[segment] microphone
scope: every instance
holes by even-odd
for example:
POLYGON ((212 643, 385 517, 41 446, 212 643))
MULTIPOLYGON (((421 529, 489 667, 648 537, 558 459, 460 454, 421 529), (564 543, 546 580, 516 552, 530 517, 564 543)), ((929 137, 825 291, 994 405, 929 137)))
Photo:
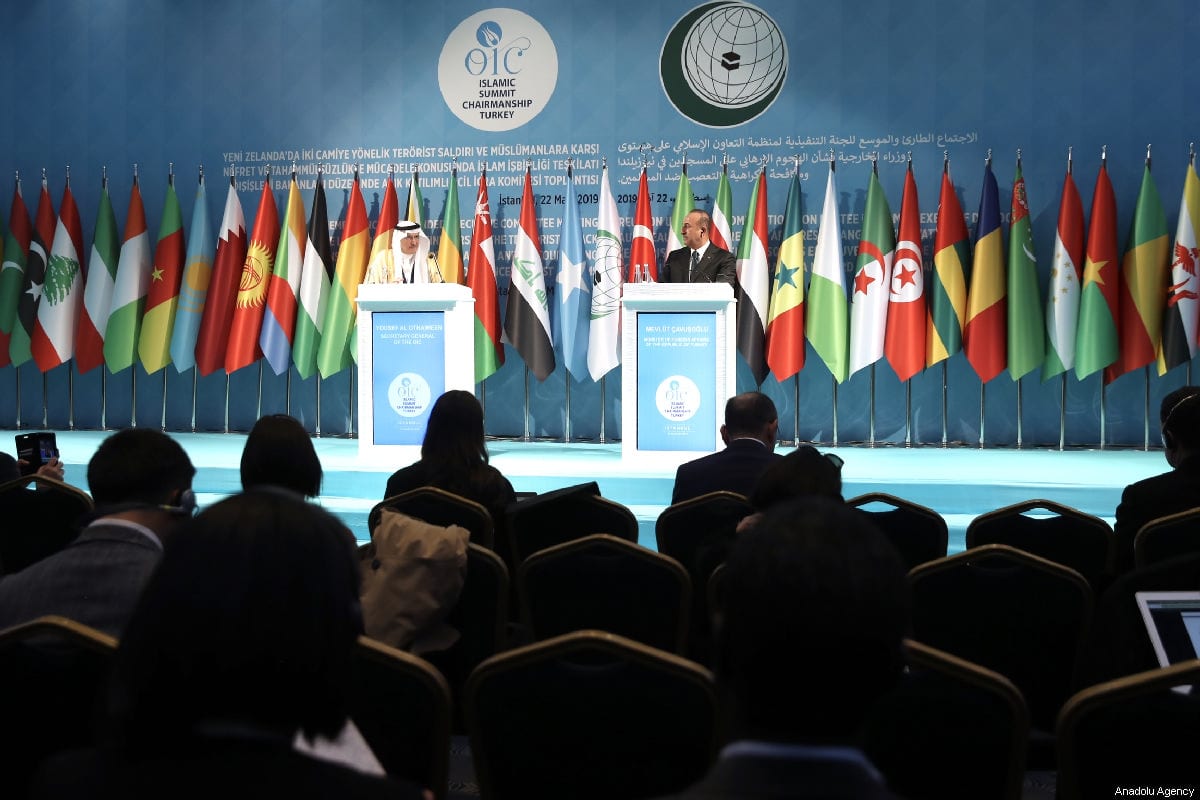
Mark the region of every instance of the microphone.
POLYGON ((427 261, 432 263, 433 268, 436 270, 438 280, 434 282, 441 283, 445 283, 445 280, 437 260, 433 253, 427 253, 427 261))

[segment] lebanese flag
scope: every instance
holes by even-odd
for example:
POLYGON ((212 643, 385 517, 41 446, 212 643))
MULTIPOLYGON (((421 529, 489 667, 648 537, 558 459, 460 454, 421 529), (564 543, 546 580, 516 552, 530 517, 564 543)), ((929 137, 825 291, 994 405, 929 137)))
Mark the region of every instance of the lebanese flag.
POLYGON ((45 372, 73 358, 75 330, 83 284, 80 259, 83 237, 78 209, 71 190, 68 177, 60 207, 59 217, 46 270, 46 278, 31 341, 31 352, 40 370, 45 372))

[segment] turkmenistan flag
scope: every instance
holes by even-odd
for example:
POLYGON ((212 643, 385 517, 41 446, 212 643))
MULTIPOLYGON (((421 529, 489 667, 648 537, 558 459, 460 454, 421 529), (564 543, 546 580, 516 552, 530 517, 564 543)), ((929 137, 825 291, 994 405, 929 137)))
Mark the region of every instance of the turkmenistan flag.
POLYGON ((480 176, 468 262, 467 284, 474 298, 474 378, 476 382, 481 382, 494 373, 504 362, 495 262, 493 234, 487 188, 485 167, 480 176))
POLYGON ((1106 371, 1105 381, 1109 382, 1127 372, 1148 365, 1156 360, 1161 345, 1162 313, 1166 302, 1171 243, 1161 200, 1151 173, 1150 162, 1147 158, 1124 256, 1120 286, 1119 357, 1106 371))
POLYGON ((196 343, 212 275, 215 245, 210 224, 203 172, 201 170, 192 216, 185 258, 185 263, 171 339, 170 354, 177 372, 183 372, 194 367, 196 343))
POLYGON ((621 224, 615 201, 611 191, 607 164, 602 167, 601 185, 595 236, 595 252, 592 274, 592 290, 587 355, 589 376, 597 382, 620 363, 620 299, 623 285, 621 224))
POLYGON ((405 219, 410 222, 415 222, 423 227, 424 223, 424 205, 419 183, 419 172, 415 169, 412 174, 409 189, 405 219))
POLYGON ((104 350, 106 364, 111 372, 115 373, 132 366, 134 362, 152 262, 144 206, 136 173, 132 187, 122 246, 120 252, 110 311, 105 333, 104 350))
POLYGON ((304 252, 304 263, 301 275, 295 337, 293 344, 292 359, 300 378, 308 379, 316 370, 316 360, 332 278, 333 261, 329 230, 326 199, 322 174, 319 170, 307 230, 307 241, 304 252))
POLYGON ((885 341, 885 357, 902 382, 909 379, 925 368, 926 318, 925 282, 918 192, 910 159, 908 164, 902 198, 896 250, 889 296, 885 341))
POLYGON ((878 361, 883 355, 887 313, 895 246, 895 236, 890 208, 878 178, 877 169, 873 166, 868 187, 861 238, 859 243, 855 276, 853 281, 850 330, 849 370, 851 374, 878 361))
POLYGON ((2 266, 0 270, 0 367, 11 363, 9 349, 10 341, 16 322, 17 307, 23 287, 27 256, 32 236, 32 224, 21 193, 19 176, 15 181, 8 230, 5 236, 2 266))
POLYGON ((996 377, 1006 366, 1007 286, 999 211, 998 188, 989 158, 986 163, 976 231, 976 239, 963 339, 966 356, 982 382, 986 383, 996 377))
POLYGON ((1160 375, 1177 365, 1189 362, 1196 355, 1200 304, 1200 275, 1197 268, 1200 264, 1200 247, 1196 241, 1200 227, 1200 183, 1194 165, 1194 154, 1186 171, 1174 244, 1166 305, 1164 315, 1158 369, 1160 375))
POLYGON ((107 186, 107 177, 102 178, 102 189, 84 290, 83 303, 78 323, 75 356, 76 365, 81 374, 104 364, 104 334, 111 309, 111 301, 119 259, 120 235, 107 186))
POLYGON ((168 185, 148 289, 138 346, 140 360, 147 373, 154 373, 171 363, 170 347, 179 298, 186 253, 185 235, 182 224, 182 213, 171 174, 168 178, 168 185))
POLYGON ((1043 381, 1073 369, 1075 361, 1075 345, 1080 297, 1080 286, 1084 253, 1084 235, 1085 227, 1081 201, 1073 179, 1070 157, 1060 202, 1053 259, 1050 272, 1046 306, 1046 353, 1042 374, 1043 381))
POLYGON ((335 278, 332 282, 317 354, 317 366, 321 375, 327 378, 345 369, 350 364, 350 339, 355 330, 357 290, 366 272, 369 245, 367 215, 358 176, 355 172, 347 208, 345 225, 336 261, 335 278))
POLYGON ((733 240, 731 224, 732 214, 732 191, 727 174, 727 165, 723 164, 711 213, 712 225, 710 232, 710 239, 712 243, 729 252, 733 252, 733 240))
POLYGON ((555 362, 538 224, 530 171, 527 167, 516 244, 513 254, 504 328, 507 339, 517 350, 530 370, 539 381, 544 381, 554 370, 555 362))
POLYGON ((279 237, 278 251, 268 290, 261 328, 259 343, 263 355, 277 376, 287 372, 291 360, 296 321, 297 299, 302 276, 306 237, 303 203, 295 170, 293 170, 290 183, 288 201, 279 237))
POLYGON ((1116 227, 1117 213, 1115 197, 1107 171, 1107 160, 1103 157, 1094 191, 1087 239, 1078 324, 1076 331, 1076 376, 1080 380, 1112 364, 1118 358, 1118 288, 1120 276, 1116 227))
POLYGON ((82 229, 78 209, 72 194, 68 174, 46 270, 46 279, 31 342, 31 351, 40 370, 46 372, 72 359, 74 351, 75 329, 83 287, 83 278, 80 261, 82 248, 82 229))
POLYGON ((835 174, 835 162, 831 161, 809 287, 806 329, 808 339, 837 382, 844 382, 848 376, 848 312, 842 255, 842 245, 835 174))
POLYGON ((1040 293, 1037 282, 1037 266, 1025 185, 1019 157, 1012 189, 1008 263, 1008 369, 1013 380, 1018 380, 1041 364, 1045 356, 1044 341, 1044 328, 1040 293))
POLYGON ((687 173, 686 159, 683 164, 675 196, 670 225, 668 232, 667 253, 684 247, 682 229, 685 218, 692 208, 693 196, 687 173))
POLYGON ((947 158, 944 162, 935 234, 934 263, 927 294, 928 323, 927 327, 926 364, 931 366, 947 359, 962 350, 962 332, 965 320, 967 301, 967 274, 970 262, 970 243, 961 207, 950 177, 947 158))
POLYGON ((778 381, 785 381, 803 368, 805 359, 804 322, 804 246, 801 193, 798 175, 793 174, 785 209, 783 228, 783 237, 777 257, 765 338, 766 361, 778 381))
POLYGON ((17 303, 16 316, 10 343, 10 355, 13 366, 19 366, 32 360, 31 340, 36 323, 38 306, 41 300, 45 279, 49 245, 52 241, 56 224, 56 220, 45 176, 43 176, 40 194, 27 255, 22 287, 17 303))
POLYGON ((463 284, 465 271, 463 261, 457 180, 457 169, 454 167, 448 189, 448 195, 443 215, 437 257, 438 268, 444 282, 449 283, 463 284))

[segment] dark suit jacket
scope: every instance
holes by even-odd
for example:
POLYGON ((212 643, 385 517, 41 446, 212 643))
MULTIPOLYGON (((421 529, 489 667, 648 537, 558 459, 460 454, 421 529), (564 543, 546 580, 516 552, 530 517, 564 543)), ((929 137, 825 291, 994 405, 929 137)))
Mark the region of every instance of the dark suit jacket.
POLYGON ((719 759, 706 776, 698 783, 676 796, 680 800, 695 800, 725 798, 744 800, 791 799, 802 800, 806 798, 826 800, 894 800, 894 795, 873 775, 860 765, 852 762, 766 757, 743 755, 719 759))
POLYGON ((659 279, 660 283, 676 282, 681 283, 726 283, 732 286, 736 279, 736 260, 733 254, 710 243, 690 282, 689 277, 691 249, 686 247, 672 251, 666 258, 659 279))
POLYGON ((507 506, 516 501, 515 493, 510 482, 494 467, 482 463, 472 473, 447 479, 437 477, 424 461, 419 461, 394 473, 387 481, 384 499, 424 486, 433 486, 456 494, 479 503, 487 508, 498 530, 503 523, 507 506))
POLYGON ((64 549, 16 573, 0 579, 0 629, 51 614, 65 616, 119 638, 146 584, 161 558, 161 549, 140 532, 122 526, 106 524, 102 520, 84 529, 78 538, 64 549))
POLYGON ((748 497, 762 472, 774 461, 782 457, 760 441, 749 439, 734 439, 724 450, 686 463, 680 466, 677 471, 671 502, 673 504, 714 491, 723 490, 740 493, 748 497))
POLYGON ((1154 519, 1200 506, 1200 456, 1195 456, 1186 460, 1174 470, 1133 483, 1124 489, 1120 503, 1116 510, 1115 532, 1117 553, 1116 570, 1118 574, 1131 570, 1133 566, 1133 545, 1137 533, 1143 525, 1154 519))

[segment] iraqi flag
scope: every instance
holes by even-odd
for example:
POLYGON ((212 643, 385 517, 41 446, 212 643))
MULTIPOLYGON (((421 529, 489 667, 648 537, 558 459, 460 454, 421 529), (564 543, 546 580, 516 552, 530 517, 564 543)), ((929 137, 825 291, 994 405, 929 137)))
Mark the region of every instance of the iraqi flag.
POLYGON ((555 360, 536 211, 531 185, 531 174, 528 167, 525 178, 517 240, 513 255, 504 329, 508 341, 515 347, 530 370, 539 381, 544 381, 555 369, 555 360))

